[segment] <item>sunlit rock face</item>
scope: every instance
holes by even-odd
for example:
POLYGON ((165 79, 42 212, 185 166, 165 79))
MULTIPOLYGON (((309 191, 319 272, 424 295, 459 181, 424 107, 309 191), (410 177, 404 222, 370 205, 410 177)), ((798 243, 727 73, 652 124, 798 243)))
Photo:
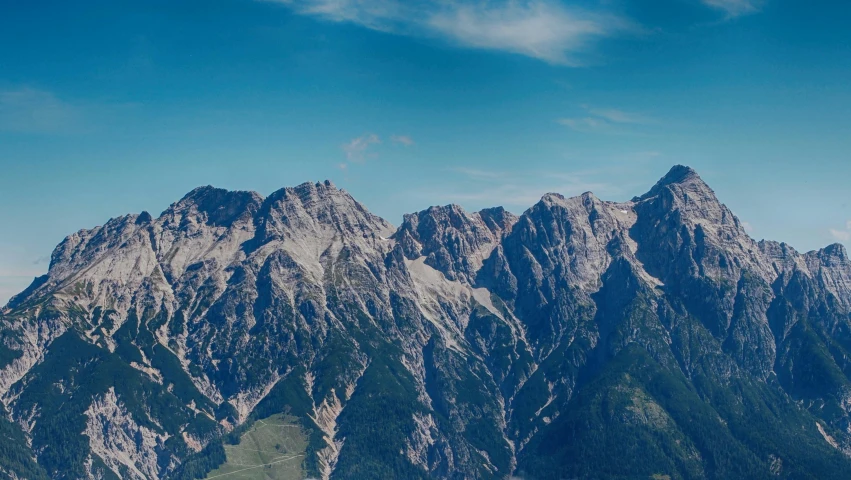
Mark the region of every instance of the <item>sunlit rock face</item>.
POLYGON ((194 190, 157 217, 146 212, 122 217, 69 236, 54 250, 49 273, 8 303, 0 317, 0 394, 5 412, 0 431, 14 455, 0 455, 0 474, 15 478, 191 478, 215 467, 222 435, 281 411, 297 417, 311 437, 304 468, 316 478, 612 478, 666 476, 673 478, 851 478, 851 363, 851 262, 841 244, 802 254, 783 243, 751 240, 741 223, 692 169, 677 165, 645 195, 621 203, 602 200, 590 193, 571 198, 549 193, 519 217, 498 207, 470 213, 453 204, 406 215, 397 229, 327 181, 282 189, 268 196, 204 187, 194 190))

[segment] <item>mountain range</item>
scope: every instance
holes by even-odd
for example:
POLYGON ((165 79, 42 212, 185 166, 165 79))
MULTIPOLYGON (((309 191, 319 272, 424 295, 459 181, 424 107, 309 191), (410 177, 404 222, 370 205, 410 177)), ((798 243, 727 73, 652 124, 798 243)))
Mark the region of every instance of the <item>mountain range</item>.
POLYGON ((67 237, 52 253, 49 272, 7 303, 0 316, 0 479, 213 479, 251 430, 271 417, 284 415, 307 445, 294 456, 303 477, 330 479, 612 479, 851 478, 851 262, 842 244, 803 254, 784 243, 752 240, 741 222, 691 168, 676 165, 650 191, 627 202, 606 202, 589 193, 571 198, 549 193, 519 217, 499 207, 471 213, 453 204, 406 215, 397 229, 328 181, 281 189, 268 196, 201 186, 155 217, 146 212, 123 216, 67 237))

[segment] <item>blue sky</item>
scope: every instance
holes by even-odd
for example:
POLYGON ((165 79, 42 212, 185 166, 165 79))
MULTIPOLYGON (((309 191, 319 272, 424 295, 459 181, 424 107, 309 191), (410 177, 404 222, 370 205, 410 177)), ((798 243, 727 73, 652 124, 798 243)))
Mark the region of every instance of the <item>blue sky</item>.
POLYGON ((757 237, 783 240, 804 251, 839 241, 851 246, 851 29, 851 5, 837 1, 747 0, 292 0, 15 2, 0 1, 0 304, 46 270, 50 251, 65 235, 128 212, 160 212, 195 186, 207 184, 268 194, 283 186, 328 178, 396 225, 403 214, 435 204, 458 203, 471 210, 500 204, 519 214, 549 190, 572 196, 589 190, 606 199, 623 200, 644 192, 675 163, 693 165, 757 237))

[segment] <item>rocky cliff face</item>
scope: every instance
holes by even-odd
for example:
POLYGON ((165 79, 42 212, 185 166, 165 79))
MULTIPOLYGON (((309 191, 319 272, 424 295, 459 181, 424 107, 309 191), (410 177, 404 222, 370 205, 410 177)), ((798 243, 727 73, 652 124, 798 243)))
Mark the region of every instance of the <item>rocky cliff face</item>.
POLYGON ((215 468, 214 446, 231 430, 282 411, 298 417, 311 434, 305 469, 320 478, 617 478, 668 474, 673 478, 847 478, 851 470, 851 363, 851 262, 841 244, 801 255, 785 243, 756 242, 693 170, 678 165, 646 194, 624 203, 606 202, 589 193, 571 199, 550 193, 518 218, 498 207, 470 214, 454 204, 407 215, 397 230, 329 182, 282 189, 268 196, 203 187, 195 190, 155 218, 146 212, 110 220, 104 226, 70 235, 54 250, 49 273, 8 303, 0 317, 0 391, 10 440, 29 460, 11 461, 0 452, 0 475, 64 478, 195 478, 199 462, 215 468))

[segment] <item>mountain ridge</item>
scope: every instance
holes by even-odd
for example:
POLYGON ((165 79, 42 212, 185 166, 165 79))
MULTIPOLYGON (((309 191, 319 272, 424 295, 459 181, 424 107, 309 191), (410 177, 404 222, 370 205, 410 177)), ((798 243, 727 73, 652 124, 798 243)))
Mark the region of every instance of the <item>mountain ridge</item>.
POLYGON ((803 254, 780 242, 752 240, 742 224, 692 168, 676 165, 645 194, 626 202, 605 202, 589 192, 576 197, 549 194, 518 216, 497 207, 470 213, 456 205, 437 206, 406 215, 397 229, 326 180, 281 189, 269 195, 197 187, 155 218, 146 212, 114 218, 103 225, 71 234, 53 251, 49 273, 9 301, 0 314, 0 396, 10 428, 20 428, 34 459, 52 478, 194 478, 217 466, 214 448, 227 435, 267 416, 288 411, 310 432, 304 474, 330 478, 555 478, 562 476, 613 478, 661 474, 674 478, 787 477, 841 478, 851 467, 851 363, 851 263, 841 243, 803 254), (66 434, 68 447, 56 451, 50 432, 66 434), (601 448, 619 459, 620 467, 595 451, 601 448))

